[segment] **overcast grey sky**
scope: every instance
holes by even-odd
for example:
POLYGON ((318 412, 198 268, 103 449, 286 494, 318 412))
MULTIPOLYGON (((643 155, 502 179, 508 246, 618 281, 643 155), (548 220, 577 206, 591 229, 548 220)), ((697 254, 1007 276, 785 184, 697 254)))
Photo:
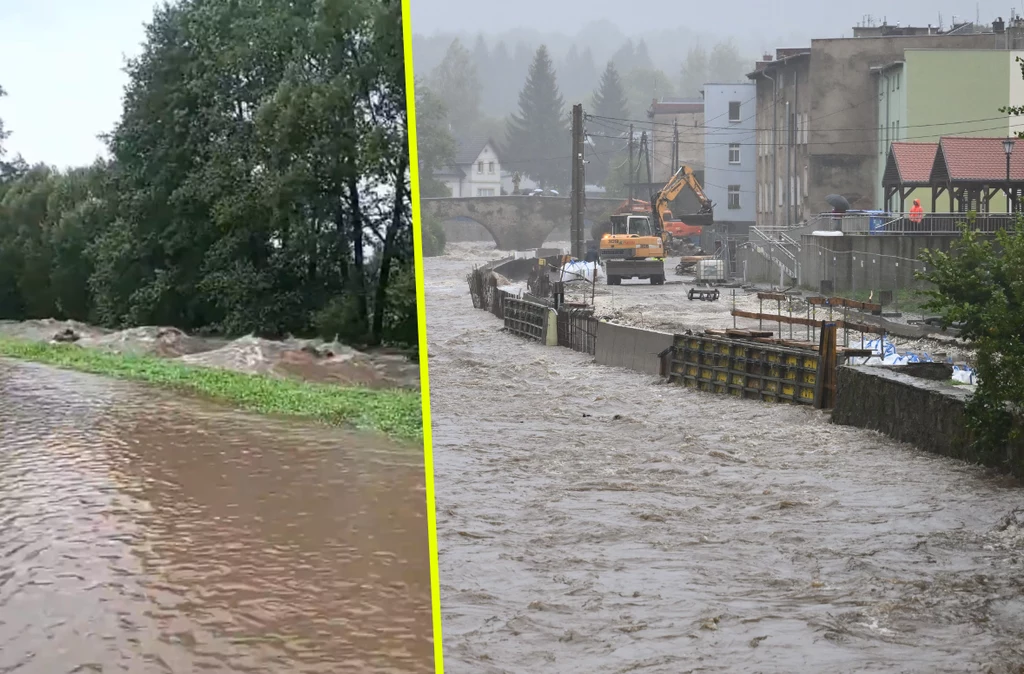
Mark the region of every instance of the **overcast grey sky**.
POLYGON ((679 26, 708 31, 718 36, 783 35, 796 33, 835 38, 846 32, 866 14, 888 18, 889 23, 937 24, 940 11, 947 26, 954 16, 973 21, 979 8, 982 21, 990 21, 1000 14, 1006 19, 1012 7, 1024 15, 1024 4, 1019 0, 967 0, 860 0, 856 2, 838 2, 834 0, 736 0, 724 4, 715 2, 672 2, 668 0, 594 0, 562 2, 543 0, 482 1, 478 0, 410 0, 414 32, 424 34, 448 31, 501 32, 517 26, 572 35, 586 22, 602 19, 613 20, 623 31, 639 35, 645 29, 679 26))
POLYGON ((9 158, 20 152, 30 163, 43 162, 61 167, 86 164, 105 151, 96 134, 108 132, 119 117, 125 77, 123 71, 124 55, 137 55, 144 37, 144 23, 151 19, 155 0, 0 0, 0 84, 9 95, 0 99, 0 117, 12 134, 6 143, 9 158))

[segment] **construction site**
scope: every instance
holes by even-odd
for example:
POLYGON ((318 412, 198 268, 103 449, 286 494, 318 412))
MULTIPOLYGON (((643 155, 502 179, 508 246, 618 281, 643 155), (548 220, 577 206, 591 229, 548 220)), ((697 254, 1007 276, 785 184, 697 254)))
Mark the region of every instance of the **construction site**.
MULTIPOLYGON (((977 455, 965 427, 964 404, 974 385, 971 350, 913 303, 914 275, 920 232, 891 235, 908 221, 838 208, 789 228, 757 228, 738 246, 708 238, 716 212, 693 168, 680 163, 659 188, 607 205, 599 222, 585 216, 583 111, 574 109, 574 176, 567 214, 569 241, 559 241, 559 225, 541 247, 498 251, 483 243, 453 244, 425 267, 442 584, 449 661, 480 671, 519 671, 524 667, 579 671, 678 671, 700 660, 704 672, 749 670, 752 648, 763 671, 889 671, 910 660, 923 672, 1014 672, 1024 665, 1018 556, 1024 545, 1024 522, 1014 487, 1024 475, 1024 446, 1011 446, 1003 457, 977 455), (684 192, 694 195, 695 208, 669 206, 684 192)), ((640 136, 638 157, 643 165, 645 138, 640 136)))

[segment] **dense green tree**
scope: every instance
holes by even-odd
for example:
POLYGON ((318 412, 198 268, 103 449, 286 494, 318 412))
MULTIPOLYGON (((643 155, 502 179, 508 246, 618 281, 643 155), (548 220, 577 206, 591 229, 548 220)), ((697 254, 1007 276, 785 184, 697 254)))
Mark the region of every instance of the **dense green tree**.
POLYGON ((960 327, 960 339, 973 343, 978 384, 966 407, 970 426, 984 449, 998 456, 1005 456, 1005 446, 1013 431, 1012 417, 1008 410, 1015 410, 1019 416, 1024 410, 1024 307, 1024 219, 1018 219, 1015 229, 997 233, 995 242, 981 239, 970 221, 963 229, 961 239, 954 244, 950 252, 926 251, 921 258, 926 266, 917 276, 934 285, 926 293, 929 299, 924 308, 939 313, 945 327, 957 322, 960 327))
POLYGON ((655 66, 650 58, 646 44, 642 39, 636 46, 631 39, 627 39, 625 43, 614 53, 611 59, 619 72, 626 73, 636 70, 654 70, 655 66))
POLYGON ((480 108, 481 86, 478 73, 470 52, 456 39, 450 45, 441 63, 434 69, 429 79, 430 88, 443 100, 448 112, 448 119, 455 135, 461 137, 471 133, 480 116, 480 108))
MULTIPOLYGON (((4 141, 9 137, 9 132, 5 130, 3 119, 0 117, 0 159, 2 159, 5 153, 4 141)), ((6 92, 1 85, 0 88, 0 98, 6 97, 6 92)))
POLYGON ((651 106, 652 100, 658 100, 676 95, 676 90, 670 77, 661 70, 635 70, 627 73, 624 80, 630 119, 647 120, 647 112, 651 106))
POLYGON ((419 173, 419 189, 421 197, 452 197, 450 188, 443 182, 434 176, 435 172, 453 163, 455 155, 455 141, 448 127, 446 106, 440 98, 424 84, 418 83, 416 89, 417 153, 419 173))
POLYGON ((581 50, 573 43, 557 70, 565 99, 572 103, 584 102, 597 84, 599 79, 599 75, 590 48, 581 50))
MULTIPOLYGON (((623 145, 628 139, 600 137, 610 135, 621 136, 615 131, 622 128, 621 124, 605 122, 596 126, 603 132, 592 138, 593 146, 591 152, 598 157, 587 165, 587 181, 604 186, 613 165, 609 162, 620 163, 619 156, 623 145)), ((629 112, 625 90, 613 62, 609 62, 601 78, 598 88, 594 92, 590 108, 594 115, 621 120, 628 118, 629 112)))
POLYGON ((399 0, 183 0, 156 10, 141 56, 130 62, 122 116, 108 139, 112 161, 61 174, 41 165, 0 186, 0 314, 7 318, 54 316, 88 319, 113 327, 154 323, 229 334, 323 334, 361 343, 417 341, 409 328, 409 300, 398 297, 413 268, 401 13, 399 0))
POLYGON ((554 70, 546 46, 541 46, 536 53, 525 84, 519 95, 519 111, 508 120, 507 145, 503 152, 507 159, 506 164, 528 175, 544 187, 563 188, 568 184, 571 171, 570 155, 571 147, 571 137, 563 99, 559 91, 554 70))
POLYGON ((444 253, 446 245, 446 238, 444 230, 440 222, 434 218, 430 217, 422 217, 423 256, 430 257, 441 255, 444 253))
POLYGON ((746 60, 742 58, 735 44, 731 40, 715 44, 708 59, 708 82, 723 83, 740 82, 745 80, 745 73, 749 70, 746 60))
POLYGON ((680 95, 688 97, 697 97, 705 84, 709 79, 710 66, 708 53, 704 47, 699 44, 689 48, 680 71, 680 95))

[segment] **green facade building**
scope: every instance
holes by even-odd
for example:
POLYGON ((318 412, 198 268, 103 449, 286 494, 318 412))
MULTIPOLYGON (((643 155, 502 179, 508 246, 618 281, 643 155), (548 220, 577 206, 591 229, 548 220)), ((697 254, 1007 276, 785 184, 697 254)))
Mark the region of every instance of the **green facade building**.
MULTIPOLYGON (((884 193, 881 183, 890 144, 895 141, 936 142, 943 136, 1005 137, 1024 130, 1024 117, 1014 118, 1000 112, 1000 107, 1024 106, 1024 76, 1019 58, 1024 58, 1024 51, 941 49, 905 49, 903 60, 875 68, 878 96, 877 158, 875 182, 875 205, 885 209, 884 193)), ((937 210, 932 203, 930 189, 917 189, 910 197, 908 204, 918 197, 926 212, 942 212, 949 209, 940 202, 937 210)), ((991 204, 991 212, 1006 212, 1005 201, 996 199, 991 204)), ((1016 151, 1024 151, 1023 145, 1016 151)))

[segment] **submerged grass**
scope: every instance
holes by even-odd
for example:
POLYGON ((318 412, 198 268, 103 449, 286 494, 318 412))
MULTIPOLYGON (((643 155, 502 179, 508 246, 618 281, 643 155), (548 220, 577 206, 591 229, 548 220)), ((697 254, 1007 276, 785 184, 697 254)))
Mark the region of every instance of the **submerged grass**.
POLYGON ((152 356, 141 356, 113 353, 62 344, 55 344, 0 337, 0 356, 35 362, 78 371, 155 384, 194 393, 260 413, 309 418, 328 424, 382 432, 397 439, 416 441, 422 439, 422 413, 419 393, 409 391, 385 391, 283 380, 257 375, 184 364, 152 356))

